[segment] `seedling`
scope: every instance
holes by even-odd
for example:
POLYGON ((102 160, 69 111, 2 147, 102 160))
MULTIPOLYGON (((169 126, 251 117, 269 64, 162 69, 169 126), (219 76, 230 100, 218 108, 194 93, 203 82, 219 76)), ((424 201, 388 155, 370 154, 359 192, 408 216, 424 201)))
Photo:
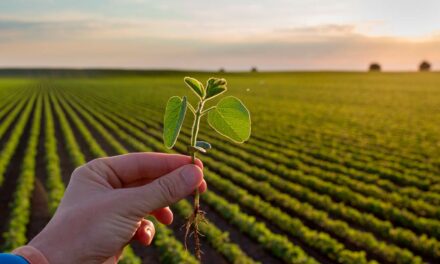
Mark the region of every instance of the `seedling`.
MULTIPOLYGON (((249 139, 251 131, 251 125, 250 114, 248 110, 242 102, 238 98, 231 96, 224 97, 214 106, 209 107, 205 109, 205 104, 214 98, 226 92, 227 88, 227 83, 225 79, 213 78, 208 79, 206 87, 199 81, 190 77, 185 77, 184 81, 189 88, 196 94, 198 101, 195 108, 188 101, 186 96, 180 97, 175 95, 169 99, 165 110, 163 135, 165 146, 170 149, 173 147, 177 140, 188 108, 194 117, 191 134, 191 141, 187 149, 189 154, 192 158, 192 163, 195 164, 196 153, 206 153, 211 147, 210 143, 197 140, 201 119, 206 114, 208 123, 216 132, 237 143, 242 143, 249 139)), ((199 223, 204 220, 205 213, 200 209, 199 201, 200 195, 197 188, 195 192, 193 213, 188 218, 185 226, 186 230, 185 237, 185 245, 186 247, 188 235, 193 234, 195 242, 195 255, 200 261, 201 257, 199 234, 199 223)))

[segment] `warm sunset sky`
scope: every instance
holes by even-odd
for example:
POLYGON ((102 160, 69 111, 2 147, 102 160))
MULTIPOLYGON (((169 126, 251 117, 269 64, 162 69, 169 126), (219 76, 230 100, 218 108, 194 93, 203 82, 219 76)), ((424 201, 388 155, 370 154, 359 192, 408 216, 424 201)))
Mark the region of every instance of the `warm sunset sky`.
POLYGON ((414 70, 422 59, 428 59, 436 69, 440 69, 440 0, 434 0, 271 0, 226 0, 220 1, 198 0, 190 1, 174 0, 0 0, 0 67, 88 67, 145 68, 212 69, 242 70, 255 66, 263 70, 302 70, 325 69, 364 70, 371 61, 379 61, 385 70, 414 70))

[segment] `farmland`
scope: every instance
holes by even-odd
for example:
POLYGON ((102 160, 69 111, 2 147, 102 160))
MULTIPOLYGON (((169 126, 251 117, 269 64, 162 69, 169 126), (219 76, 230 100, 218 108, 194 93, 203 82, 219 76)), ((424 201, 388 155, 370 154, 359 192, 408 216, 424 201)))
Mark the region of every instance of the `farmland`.
MULTIPOLYGON (((198 137, 209 142, 214 146, 203 158, 209 191, 201 196, 202 209, 207 212, 207 223, 202 224, 204 260, 215 263, 437 263, 440 258, 440 73, 263 73, 103 72, 88 75, 75 73, 71 76, 0 77, 0 245, 3 250, 10 250, 25 243, 39 232, 55 211, 74 168, 95 158, 140 151, 175 152, 185 153, 190 137, 190 119, 184 126, 174 150, 165 149, 162 140, 162 121, 165 104, 169 96, 190 94, 183 84, 183 77, 189 75, 204 81, 212 76, 227 78, 230 94, 240 97, 252 113, 252 137, 243 145, 230 144, 206 125, 198 137)), ((192 208, 191 200, 183 200, 173 206, 176 222, 169 226, 157 224, 154 245, 147 249, 134 244, 124 251, 123 263, 197 263, 194 255, 184 250, 182 225, 192 208)))

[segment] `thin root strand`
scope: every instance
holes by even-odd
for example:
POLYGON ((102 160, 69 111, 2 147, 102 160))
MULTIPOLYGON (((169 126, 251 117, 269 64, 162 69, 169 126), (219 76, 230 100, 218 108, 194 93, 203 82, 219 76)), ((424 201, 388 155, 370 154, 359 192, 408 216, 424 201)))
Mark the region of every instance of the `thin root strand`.
POLYGON ((185 225, 185 238, 184 236, 185 247, 187 250, 187 245, 188 237, 192 236, 193 235, 194 236, 195 248, 195 255, 196 257, 200 262, 202 253, 201 249, 200 236, 203 236, 200 231, 199 228, 199 224, 202 222, 206 223, 205 215, 204 211, 200 210, 198 206, 197 205, 194 209, 193 213, 189 216, 185 225))

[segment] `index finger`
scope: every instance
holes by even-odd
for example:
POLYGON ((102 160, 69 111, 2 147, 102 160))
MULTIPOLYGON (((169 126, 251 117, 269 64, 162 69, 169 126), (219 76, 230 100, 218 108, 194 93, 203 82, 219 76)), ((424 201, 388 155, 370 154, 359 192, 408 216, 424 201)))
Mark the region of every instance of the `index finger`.
MULTIPOLYGON (((121 182, 124 185, 139 181, 145 180, 147 181, 156 179, 173 171, 180 167, 191 163, 191 158, 192 157, 178 154, 170 154, 150 152, 141 152, 137 153, 132 153, 99 159, 111 168, 121 182)), ((196 165, 203 169, 203 163, 198 159, 195 160, 196 165)))

